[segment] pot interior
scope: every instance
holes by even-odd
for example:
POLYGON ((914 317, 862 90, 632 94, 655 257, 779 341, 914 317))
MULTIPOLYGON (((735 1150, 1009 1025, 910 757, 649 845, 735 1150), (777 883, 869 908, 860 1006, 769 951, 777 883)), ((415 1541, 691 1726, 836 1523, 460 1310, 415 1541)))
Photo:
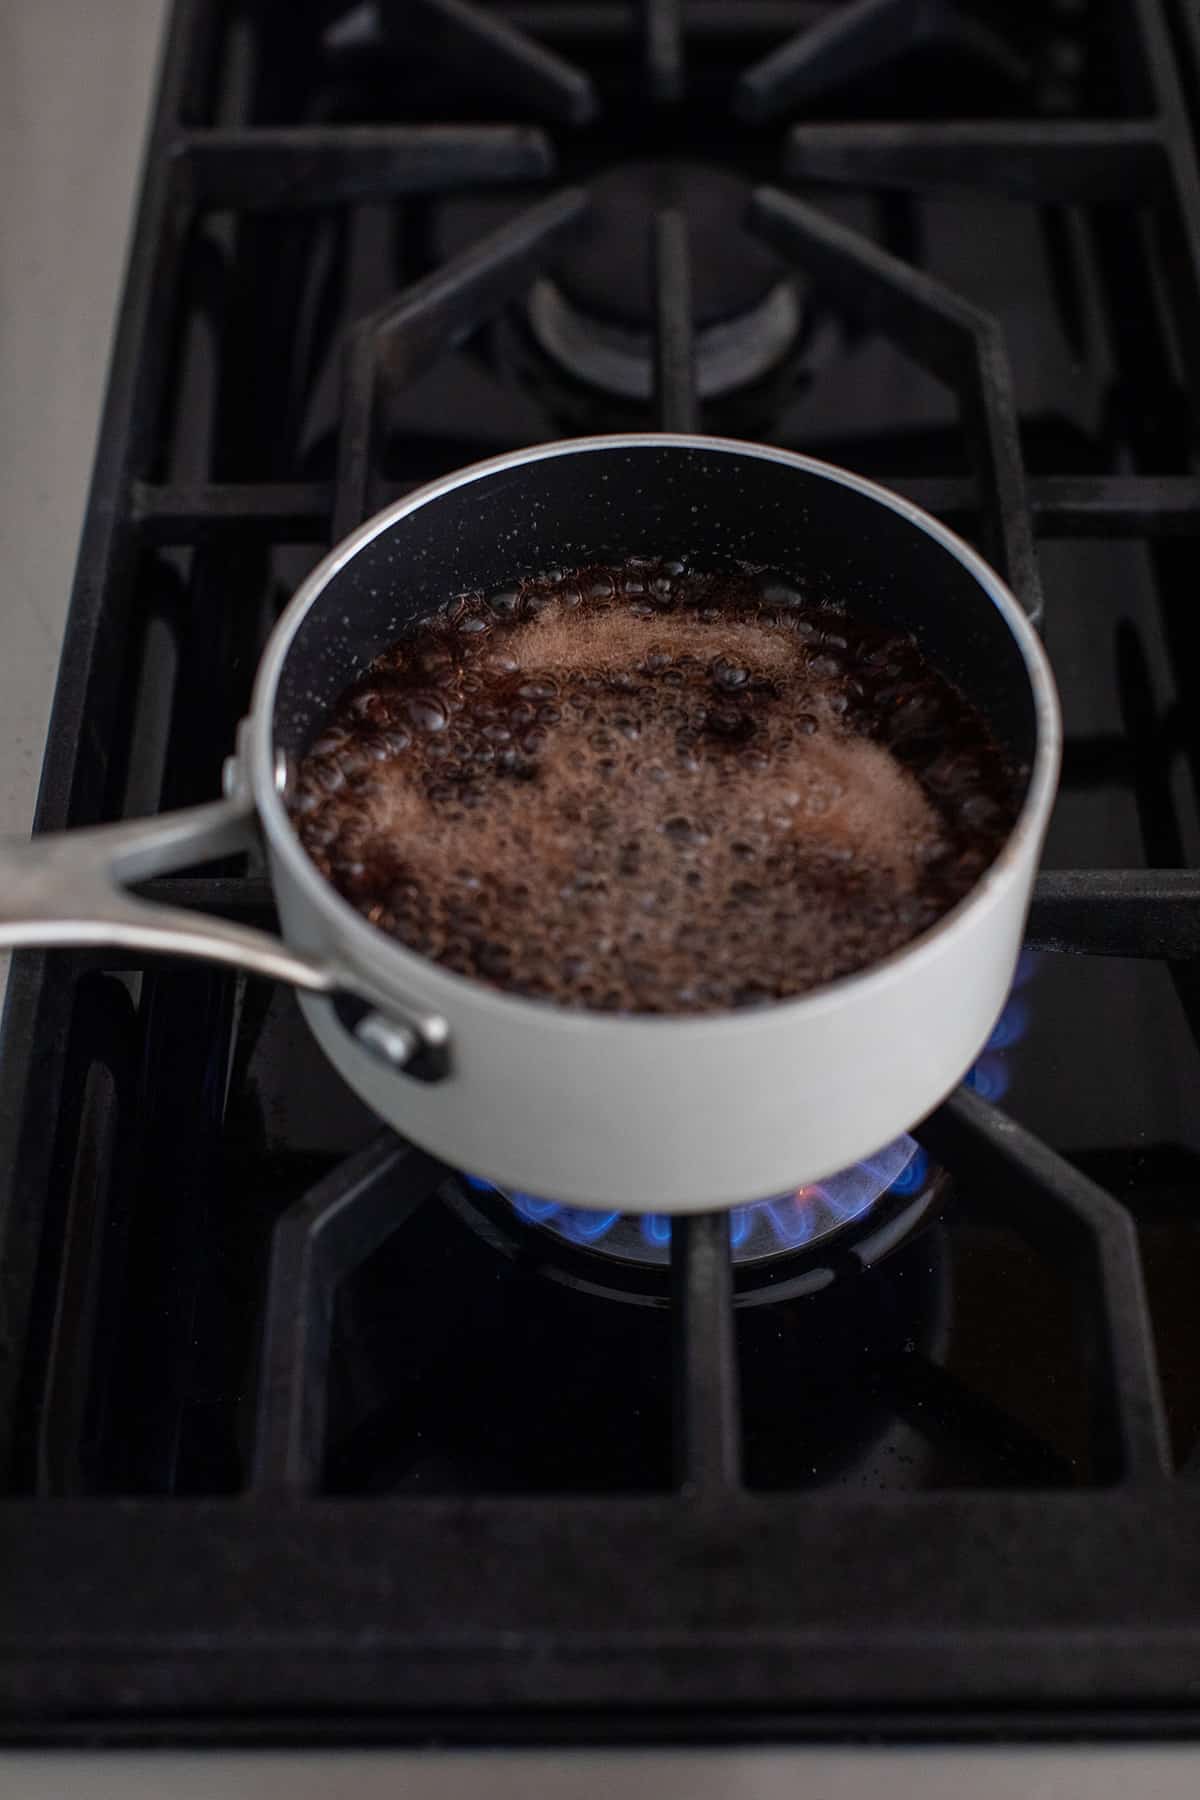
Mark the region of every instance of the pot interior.
POLYGON ((408 626, 464 590, 502 586, 553 567, 620 561, 630 555, 680 557, 705 570, 749 564, 776 572, 818 602, 833 602, 862 617, 913 630, 927 658, 986 711, 998 740, 1018 765, 1029 769, 1037 742, 1032 686, 1020 647, 991 596, 964 563, 919 523, 828 473, 733 445, 665 443, 651 439, 574 446, 472 477, 382 527, 327 581, 296 629, 275 690, 274 742, 293 754, 303 753, 345 685, 408 626))

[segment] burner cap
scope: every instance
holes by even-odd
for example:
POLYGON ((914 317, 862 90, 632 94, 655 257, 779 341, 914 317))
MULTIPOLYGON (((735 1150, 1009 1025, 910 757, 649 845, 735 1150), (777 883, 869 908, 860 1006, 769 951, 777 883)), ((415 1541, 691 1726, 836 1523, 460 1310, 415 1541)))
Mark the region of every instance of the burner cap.
POLYGON ((745 223, 751 192, 750 185, 724 170, 694 163, 640 161, 620 165, 599 177, 591 187, 592 205, 586 229, 557 265, 556 283, 572 307, 601 322, 639 330, 650 329, 654 319, 653 238, 656 214, 665 207, 681 208, 687 217, 691 248, 693 315, 697 330, 741 317, 762 305, 788 272, 784 263, 748 231, 745 223))
POLYGON ((748 389, 774 371, 785 368, 802 335, 803 313, 795 281, 785 265, 745 229, 750 187, 732 174, 697 164, 639 162, 619 166, 596 181, 587 234, 558 262, 553 275, 534 282, 526 309, 534 339, 557 366, 589 387, 628 401, 647 402, 654 396, 654 225, 659 210, 670 205, 684 210, 690 227, 692 304, 697 392, 706 401, 748 389))

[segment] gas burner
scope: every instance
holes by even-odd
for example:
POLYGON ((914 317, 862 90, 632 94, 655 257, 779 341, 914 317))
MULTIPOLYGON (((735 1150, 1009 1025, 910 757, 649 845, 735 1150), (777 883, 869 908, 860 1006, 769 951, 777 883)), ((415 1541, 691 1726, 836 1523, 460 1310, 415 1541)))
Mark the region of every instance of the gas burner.
MULTIPOLYGON (((906 1242, 939 1211, 949 1186, 946 1175, 907 1134, 844 1171, 786 1193, 732 1208, 728 1216, 737 1305, 754 1305, 820 1291, 846 1274, 859 1273, 906 1242)), ((447 1184, 442 1196, 455 1211, 507 1256, 535 1258, 541 1274, 584 1290, 650 1305, 667 1304, 672 1225, 669 1215, 592 1210, 506 1188, 465 1173, 447 1184)), ((964 1083, 987 1100, 1002 1100, 1011 1079, 1007 1053, 1026 1035, 1030 1014, 1025 988, 1034 973, 1035 959, 1027 952, 1020 958, 1011 995, 982 1053, 964 1083)))
MULTIPOLYGON (((823 1181, 731 1210, 728 1219, 734 1265, 751 1264, 819 1245, 866 1215, 886 1193, 908 1198, 921 1192, 929 1176, 929 1159, 912 1138, 905 1136, 871 1157, 823 1181)), ((669 1215, 593 1211, 497 1187, 524 1222, 547 1230, 570 1243, 627 1262, 664 1266, 670 1261, 671 1221, 669 1215)), ((464 1177, 475 1191, 486 1191, 493 1185, 473 1177, 464 1177)))
POLYGON ((625 402, 648 402, 653 396, 654 275, 653 244, 655 217, 664 206, 683 210, 689 227, 693 272, 693 314, 698 394, 709 401, 753 385, 788 363, 802 334, 806 308, 784 264, 745 227, 750 185, 726 171, 694 163, 630 162, 611 170, 594 182, 588 229, 577 245, 562 256, 553 277, 535 281, 528 304, 528 323, 538 347, 559 367, 585 385, 625 402))
MULTIPOLYGON (((945 1174, 907 1137, 855 1168, 818 1185, 730 1210, 735 1307, 754 1307, 812 1295, 859 1275, 905 1244, 938 1216, 949 1185, 945 1174)), ((593 1296, 658 1308, 669 1305, 671 1222, 666 1216, 592 1212, 521 1194, 507 1195, 487 1181, 461 1175, 442 1186, 441 1200, 500 1253, 547 1280, 593 1296)))

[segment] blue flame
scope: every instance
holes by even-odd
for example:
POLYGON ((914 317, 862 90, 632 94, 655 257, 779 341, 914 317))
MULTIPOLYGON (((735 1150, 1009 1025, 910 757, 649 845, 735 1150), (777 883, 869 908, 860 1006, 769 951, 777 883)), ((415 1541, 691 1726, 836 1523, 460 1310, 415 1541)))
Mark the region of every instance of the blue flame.
POLYGON ((986 1045, 988 1051, 1006 1050, 1013 1047, 1025 1036, 1029 1023, 1029 1008, 1027 999, 1019 994, 1013 994, 1009 999, 986 1045))
POLYGON ((817 1185, 816 1191, 831 1211, 844 1222, 858 1217, 870 1207, 881 1193, 889 1190, 908 1167, 917 1151, 916 1143, 911 1137, 905 1136, 850 1168, 826 1179, 817 1185))
POLYGON ((513 1192, 510 1196, 512 1203, 520 1215, 531 1223, 543 1223, 563 1213, 564 1209, 559 1202, 540 1198, 523 1192, 513 1192))
MULTIPOLYGON (((909 1136, 903 1136, 850 1168, 792 1192, 734 1208, 729 1216, 730 1246, 737 1252, 764 1229, 785 1249, 796 1249, 866 1214, 884 1192, 903 1197, 919 1194, 929 1178, 931 1166, 927 1153, 909 1136)), ((1022 991, 1035 973, 1036 957, 1026 950, 1019 959, 1011 994, 981 1055, 964 1080, 966 1085, 988 1101, 1002 1100, 1011 1081, 1006 1053, 1024 1038, 1031 1020, 1028 998, 1022 991)), ((547 1225, 576 1245, 593 1246, 607 1237, 622 1215, 616 1210, 599 1212, 520 1192, 508 1192, 485 1179, 467 1174, 463 1180, 478 1192, 504 1192, 519 1216, 532 1225, 547 1225)), ((668 1215, 652 1213, 640 1216, 638 1229, 652 1260, 660 1258, 671 1242, 671 1221, 668 1215)))
MULTIPOLYGON (((918 1192, 926 1177, 930 1160, 911 1138, 904 1137, 854 1167, 794 1192, 732 1209, 729 1216, 730 1245, 735 1252, 744 1246, 762 1222, 777 1240, 784 1248, 797 1249, 817 1236, 864 1214, 885 1190, 905 1195, 918 1192)), ((506 1195, 519 1217, 534 1225, 554 1224, 554 1229, 569 1241, 585 1246, 597 1244, 609 1234, 621 1215, 613 1210, 602 1212, 567 1205, 517 1190, 506 1195)), ((638 1229, 647 1245, 660 1254, 670 1246, 672 1228, 670 1216, 654 1213, 641 1216, 638 1229)), ((463 1178, 471 1188, 481 1192, 506 1192, 483 1178, 468 1175, 463 1178)))
POLYGON ((567 1238, 579 1243, 591 1243, 599 1241, 608 1234, 621 1214, 616 1210, 601 1214, 588 1209, 572 1208, 562 1208, 562 1229, 567 1238))
POLYGON ((985 1100, 997 1101, 1003 1098, 1008 1089, 1010 1076, 1008 1068, 1002 1056, 985 1053, 965 1077, 964 1085, 976 1092, 985 1100))
POLYGON ((779 1241, 787 1248, 799 1248, 812 1237, 816 1224, 816 1209, 806 1203, 806 1190, 798 1190, 796 1194, 760 1203, 779 1241))
POLYGON ((1013 992, 1022 988, 1031 981, 1038 968, 1038 952, 1027 948, 1020 952, 1012 983, 1013 992))
MULTIPOLYGON (((929 1156, 907 1135, 849 1169, 790 1193, 732 1209, 729 1218, 731 1249, 739 1251, 763 1224, 783 1248, 793 1250, 865 1214, 885 1190, 905 1196, 919 1191, 929 1173, 929 1156)), ((567 1240, 581 1246, 597 1245, 608 1235, 622 1215, 614 1210, 603 1212, 568 1205, 514 1190, 506 1195, 519 1217, 534 1225, 550 1225, 567 1240)), ((671 1218, 665 1214, 644 1214, 639 1221, 640 1234, 651 1251, 661 1256, 671 1242, 671 1218)), ((505 1192, 481 1177, 466 1175, 467 1185, 481 1192, 505 1192)))
POLYGON ((736 1250, 745 1242, 751 1231, 753 1222, 753 1209, 747 1206, 733 1209, 730 1216, 730 1238, 732 1248, 736 1250))
POLYGON ((902 1197, 917 1193, 924 1184, 929 1170, 929 1157, 923 1148, 914 1144, 914 1153, 907 1165, 892 1182, 890 1191, 902 1197))

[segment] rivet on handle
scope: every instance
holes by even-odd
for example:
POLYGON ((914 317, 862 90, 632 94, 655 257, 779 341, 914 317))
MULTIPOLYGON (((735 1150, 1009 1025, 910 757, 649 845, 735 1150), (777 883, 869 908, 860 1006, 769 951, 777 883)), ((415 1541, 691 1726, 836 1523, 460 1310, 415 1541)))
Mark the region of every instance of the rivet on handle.
POLYGON ((340 1024, 373 1059, 388 1069, 426 1083, 443 1080, 450 1071, 449 1033, 445 1021, 437 1016, 424 1017, 419 1025, 379 1011, 351 991, 344 989, 333 995, 333 1010, 340 1024))

